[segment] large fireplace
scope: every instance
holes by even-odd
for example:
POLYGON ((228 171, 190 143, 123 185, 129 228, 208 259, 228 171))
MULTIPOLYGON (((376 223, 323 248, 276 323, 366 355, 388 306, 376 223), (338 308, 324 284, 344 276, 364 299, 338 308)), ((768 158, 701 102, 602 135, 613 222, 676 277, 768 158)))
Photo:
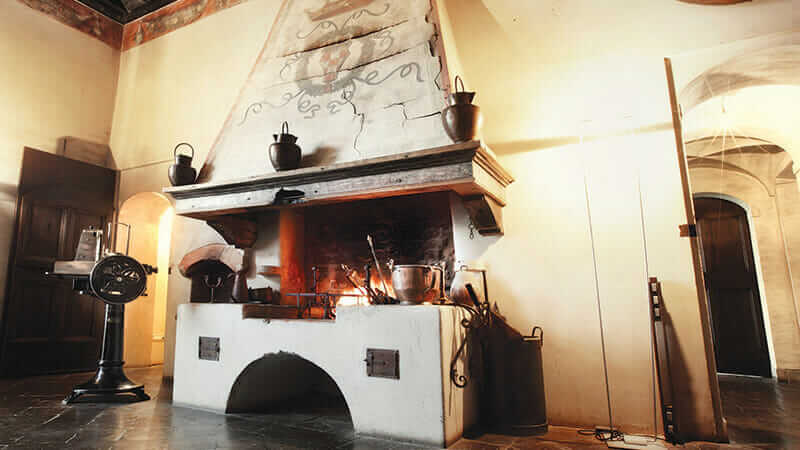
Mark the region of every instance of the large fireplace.
POLYGON ((389 160, 359 162, 360 170, 334 166, 303 173, 303 169, 227 183, 194 185, 166 190, 176 199, 176 212, 208 221, 233 246, 204 253, 235 272, 244 252, 233 247, 255 242, 259 233, 271 233, 257 217, 266 210, 277 210, 281 220, 272 223, 279 228, 280 264, 272 271, 280 280, 280 293, 270 301, 237 304, 200 302, 181 305, 178 311, 174 389, 174 404, 225 412, 265 411, 307 394, 327 382, 343 395, 356 433, 442 446, 451 444, 478 419, 477 392, 473 383, 461 389, 453 380, 453 373, 469 376, 470 347, 456 355, 466 333, 461 321, 469 316, 464 309, 430 302, 419 305, 377 304, 342 278, 342 266, 354 268, 363 283, 367 265, 371 265, 370 284, 393 294, 390 271, 385 263, 435 265, 443 262, 448 284, 456 261, 453 242, 452 201, 468 206, 477 233, 497 233, 502 224, 500 202, 504 201, 503 188, 511 179, 478 142, 403 154, 389 160), (285 203, 278 191, 309 192, 309 185, 317 192, 343 190, 320 201, 309 195, 285 203), (370 178, 395 178, 394 186, 366 190, 370 178), (246 205, 255 198, 269 199, 260 205, 246 205), (374 243, 374 255, 365 237, 369 235, 374 243), (238 208, 232 199, 244 200, 238 208), (382 267, 377 271, 375 258, 382 267))
POLYGON ((514 180, 480 141, 452 142, 441 121, 450 79, 436 3, 428 0, 395 1, 285 0, 255 66, 200 172, 198 184, 165 189, 175 200, 175 213, 203 221, 216 230, 230 247, 194 248, 181 272, 193 277, 192 301, 178 308, 174 386, 174 403, 223 412, 260 411, 316 390, 341 392, 358 433, 443 446, 453 443, 477 418, 475 386, 458 377, 469 376, 469 346, 463 347, 465 329, 462 323, 471 310, 441 303, 442 284, 449 283, 457 258, 452 210, 467 211, 470 233, 501 236, 506 186, 514 180), (434 296, 419 305, 392 304, 400 292, 392 286, 387 263, 391 258, 395 264, 443 267, 434 296), (273 171, 265 154, 273 133, 290 128, 304 156, 298 169, 273 171), (255 270, 277 280, 273 295, 249 296, 243 280, 255 270), (266 239, 280 247, 275 261, 248 261, 266 239), (219 276, 195 278, 214 268, 219 276), (209 303, 232 297, 242 303, 209 303), (204 285, 217 286, 214 292, 204 292, 204 285), (277 220, 261 220, 267 213, 277 220))

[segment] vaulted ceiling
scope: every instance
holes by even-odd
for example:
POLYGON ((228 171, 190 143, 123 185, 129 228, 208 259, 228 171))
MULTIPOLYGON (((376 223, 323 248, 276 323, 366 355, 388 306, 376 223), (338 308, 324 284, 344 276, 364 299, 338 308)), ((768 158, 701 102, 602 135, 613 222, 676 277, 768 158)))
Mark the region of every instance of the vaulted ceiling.
POLYGON ((124 24, 134 20, 160 8, 176 1, 177 0, 78 0, 82 3, 110 18, 120 23, 124 24))

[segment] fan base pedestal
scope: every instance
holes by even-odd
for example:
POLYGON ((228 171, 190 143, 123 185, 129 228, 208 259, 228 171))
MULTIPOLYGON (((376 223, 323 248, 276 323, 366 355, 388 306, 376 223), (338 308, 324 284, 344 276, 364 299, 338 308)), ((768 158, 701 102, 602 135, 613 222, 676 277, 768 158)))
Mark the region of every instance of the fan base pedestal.
POLYGON ((124 394, 128 397, 132 394, 132 401, 145 401, 151 398, 145 393, 143 385, 135 383, 126 376, 123 370, 124 361, 122 361, 124 332, 124 305, 106 303, 104 338, 101 356, 96 373, 88 382, 75 386, 70 394, 63 400, 63 404, 70 404, 85 395, 91 395, 100 398, 124 394))
POLYGON ((135 383, 127 378, 122 368, 122 362, 111 362, 119 364, 115 366, 103 365, 107 362, 103 361, 94 376, 88 382, 75 386, 70 394, 63 400, 63 404, 70 404, 85 395, 89 395, 99 397, 108 397, 123 394, 132 394, 132 401, 145 401, 150 399, 149 395, 144 392, 144 385, 135 383))

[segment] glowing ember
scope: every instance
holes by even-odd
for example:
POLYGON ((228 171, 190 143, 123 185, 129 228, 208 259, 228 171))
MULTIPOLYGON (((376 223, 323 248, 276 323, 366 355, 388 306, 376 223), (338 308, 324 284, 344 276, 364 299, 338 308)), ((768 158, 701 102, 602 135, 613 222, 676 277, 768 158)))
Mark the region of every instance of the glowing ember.
POLYGON ((361 292, 355 289, 351 289, 343 292, 341 294, 338 298, 337 305, 348 306, 361 306, 370 304, 369 299, 361 292))

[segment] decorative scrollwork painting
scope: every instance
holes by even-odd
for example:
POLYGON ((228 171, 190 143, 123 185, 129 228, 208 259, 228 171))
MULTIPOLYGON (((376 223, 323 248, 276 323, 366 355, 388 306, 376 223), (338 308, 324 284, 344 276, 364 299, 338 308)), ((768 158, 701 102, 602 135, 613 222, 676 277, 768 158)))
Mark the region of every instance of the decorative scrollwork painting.
POLYGON ((243 89, 212 149, 200 176, 202 181, 216 181, 272 172, 265 155, 271 132, 284 121, 289 121, 305 154, 302 166, 326 164, 413 150, 450 143, 439 124, 438 112, 444 107, 444 95, 439 82, 444 79, 441 59, 437 52, 437 28, 429 0, 390 1, 384 0, 286 0, 251 75, 243 89))

